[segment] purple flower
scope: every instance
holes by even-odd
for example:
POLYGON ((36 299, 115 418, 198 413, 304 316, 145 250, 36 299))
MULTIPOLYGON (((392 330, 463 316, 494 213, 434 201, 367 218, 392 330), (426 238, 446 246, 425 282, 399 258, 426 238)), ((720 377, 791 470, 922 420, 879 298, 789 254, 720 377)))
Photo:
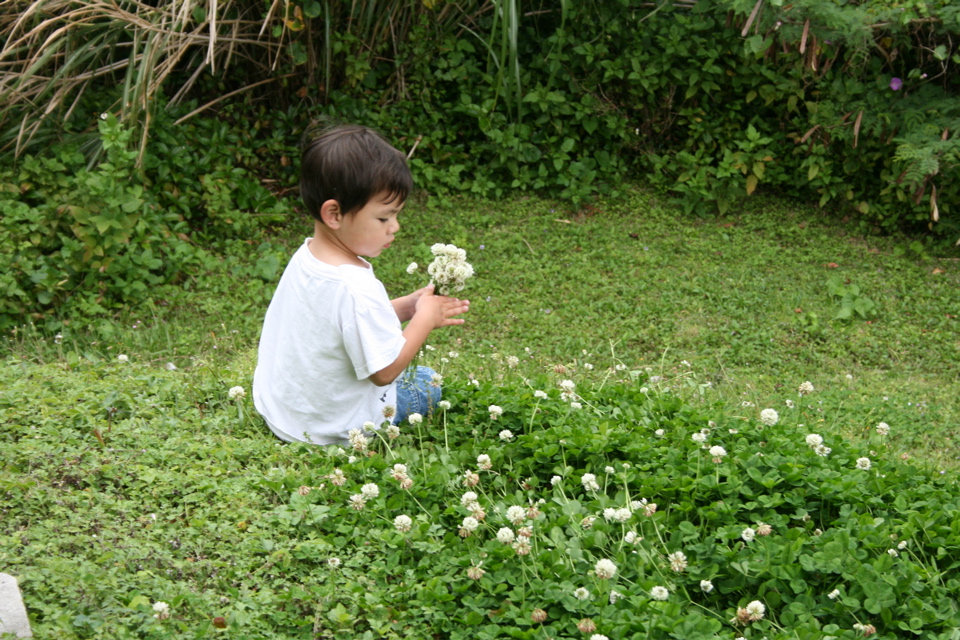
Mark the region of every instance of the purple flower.
POLYGON ((890 89, 894 91, 898 91, 902 88, 903 82, 900 78, 893 77, 890 82, 890 89))

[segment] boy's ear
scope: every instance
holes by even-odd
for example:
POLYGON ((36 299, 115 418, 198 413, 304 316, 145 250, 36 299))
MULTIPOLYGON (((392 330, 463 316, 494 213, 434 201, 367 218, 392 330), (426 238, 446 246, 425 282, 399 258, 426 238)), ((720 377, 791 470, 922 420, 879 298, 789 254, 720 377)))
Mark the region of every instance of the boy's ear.
POLYGON ((328 227, 334 229, 339 228, 343 216, 338 202, 332 198, 322 203, 320 210, 320 217, 322 222, 328 227))

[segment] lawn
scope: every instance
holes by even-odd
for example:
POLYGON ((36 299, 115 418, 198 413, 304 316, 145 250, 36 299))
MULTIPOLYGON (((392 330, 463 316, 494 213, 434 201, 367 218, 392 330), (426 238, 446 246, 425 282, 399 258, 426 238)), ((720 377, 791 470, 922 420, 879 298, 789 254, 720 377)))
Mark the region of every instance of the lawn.
POLYGON ((960 276, 955 249, 902 237, 867 237, 808 208, 776 199, 753 199, 745 209, 723 217, 685 219, 659 195, 633 189, 577 213, 544 199, 411 201, 401 219, 403 231, 374 266, 391 293, 402 294, 425 283, 404 270, 412 260, 424 264, 434 241, 465 247, 477 273, 465 293, 472 303, 467 325, 435 332, 422 359, 444 373, 451 407, 403 429, 400 439, 378 438, 346 452, 275 442, 253 410, 249 395, 259 324, 280 268, 311 228, 302 217, 243 242, 227 242, 217 268, 155 293, 154 304, 92 326, 68 325, 59 337, 41 335, 28 324, 7 337, 0 398, 4 466, 0 552, 6 571, 19 577, 37 637, 90 638, 573 637, 863 637, 872 625, 879 637, 950 638, 960 624, 956 600, 960 551, 955 480, 960 388, 960 276), (574 383, 581 409, 560 398, 564 380, 574 383), (397 464, 415 481, 412 490, 399 488, 397 464), (348 508, 350 495, 365 496, 365 509, 348 508), (228 396, 239 385, 247 397, 228 396))

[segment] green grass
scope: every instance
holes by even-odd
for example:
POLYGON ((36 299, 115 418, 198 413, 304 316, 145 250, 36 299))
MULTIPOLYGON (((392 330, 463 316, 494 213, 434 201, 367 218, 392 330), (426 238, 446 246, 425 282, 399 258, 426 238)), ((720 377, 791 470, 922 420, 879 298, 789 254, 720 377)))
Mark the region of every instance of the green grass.
MULTIPOLYGON (((408 262, 426 263, 433 242, 452 242, 465 248, 478 274, 463 295, 471 299, 471 311, 465 326, 434 332, 430 342, 442 351, 458 351, 460 358, 448 364, 448 375, 477 374, 490 354, 523 355, 528 350, 542 360, 574 367, 591 364, 600 369, 621 363, 632 369, 647 365, 668 373, 684 361, 723 398, 781 405, 804 379, 838 395, 832 419, 850 435, 872 426, 847 415, 869 407, 869 417, 893 424, 895 446, 941 465, 953 465, 958 453, 951 432, 960 418, 960 278, 956 251, 946 247, 909 248, 912 238, 862 236, 808 208, 775 199, 752 199, 742 211, 724 217, 684 218, 655 194, 630 189, 623 197, 600 202, 579 216, 548 200, 529 198, 492 202, 459 199, 442 204, 413 200, 401 218, 403 227, 393 248, 374 262, 377 273, 392 294, 401 295, 425 282, 404 272, 408 262), (856 285, 874 307, 868 316, 834 321, 842 303, 827 291, 831 277, 844 286, 856 285)), ((69 327, 60 346, 24 328, 6 342, 11 353, 22 360, 55 361, 65 353, 73 363, 88 357, 109 359, 122 351, 156 363, 189 367, 196 357, 215 364, 227 364, 238 354, 251 359, 269 294, 287 258, 310 232, 310 222, 298 215, 287 227, 244 242, 229 242, 220 269, 158 292, 153 307, 134 310, 122 320, 94 327, 69 327)))
POLYGON ((688 637, 711 637, 718 631, 775 638, 796 627, 803 637, 853 637, 852 620, 873 621, 888 638, 905 629, 935 631, 955 618, 948 594, 956 591, 955 479, 960 307, 956 253, 930 246, 919 252, 904 238, 862 238, 807 209, 777 200, 753 200, 750 209, 724 218, 684 219, 649 192, 632 191, 577 216, 546 200, 410 202, 395 247, 375 262, 378 275, 397 296, 425 283, 404 271, 410 261, 425 263, 432 242, 453 242, 466 249, 477 274, 465 293, 472 301, 468 324, 435 332, 425 359, 443 371, 454 406, 448 424, 435 415, 388 450, 353 463, 317 447, 281 445, 254 413, 249 395, 260 323, 280 267, 309 231, 304 219, 244 242, 231 241, 217 269, 156 292, 153 304, 92 326, 69 323, 58 341, 28 325, 7 336, 0 382, 0 564, 20 579, 37 638, 216 638, 220 616, 235 638, 423 637, 424 628, 446 637, 543 636, 528 620, 534 605, 548 610, 547 633, 568 638, 578 618, 593 615, 609 637, 664 636, 691 602, 688 637), (578 528, 582 518, 623 501, 614 482, 597 495, 580 495, 579 477, 626 462, 636 471, 620 471, 633 496, 659 501, 662 520, 636 521, 650 566, 637 568, 619 543, 620 527, 601 522, 590 535, 578 528), (523 565, 494 539, 500 509, 543 496, 549 499, 535 528, 538 544, 568 546, 555 566, 523 565), (458 537, 460 478, 481 452, 493 456, 495 468, 480 484, 491 522, 469 542, 458 537), (606 591, 585 605, 569 595, 596 559, 612 557, 623 572, 621 609, 606 608, 606 591), (866 319, 833 320, 843 306, 827 285, 830 279, 874 303, 866 319), (371 481, 383 485, 382 511, 355 513, 345 508, 346 494, 371 481), (412 468, 416 506, 384 478, 392 454, 412 468), (708 423, 730 457, 717 467, 689 437, 708 423), (766 621, 743 630, 725 622, 754 598, 768 606, 766 621), (575 379, 586 409, 575 413, 557 399, 557 380, 575 379), (652 569, 666 553, 684 549, 692 565, 682 576, 652 569), (749 546, 738 542, 745 525, 773 524, 775 534, 749 546), (803 442, 807 433, 820 433, 835 453, 819 459, 803 442), (675 595, 661 608, 646 595, 654 584, 668 584, 675 595), (415 517, 408 543, 391 528, 400 512, 415 517), (764 407, 778 409, 781 424, 763 431, 756 419, 764 407), (334 491, 327 476, 335 465, 347 469, 350 485, 334 491), (462 576, 469 565, 483 562, 490 575, 476 583, 462 576), (910 542, 900 561, 890 559, 890 535, 910 542), (162 623, 153 616, 153 602, 169 602, 172 616, 162 623), (874 460, 871 474, 851 469, 861 455, 874 460), (569 477, 561 494, 549 488, 552 473, 569 477), (937 603, 914 619, 915 596, 937 603), (713 596, 697 592, 701 578, 717 582, 713 596), (538 415, 532 389, 551 392, 538 415), (799 398, 796 386, 809 379, 817 392, 799 398), (505 409, 497 422, 486 418, 490 403, 505 409), (248 390, 244 401, 227 398, 234 385, 248 390), (888 439, 873 431, 881 420, 892 427, 888 439), (838 586, 844 594, 836 603, 823 595, 838 586), (335 573, 325 563, 332 555, 344 562, 335 573), (517 436, 509 443, 496 436, 505 427, 517 436))

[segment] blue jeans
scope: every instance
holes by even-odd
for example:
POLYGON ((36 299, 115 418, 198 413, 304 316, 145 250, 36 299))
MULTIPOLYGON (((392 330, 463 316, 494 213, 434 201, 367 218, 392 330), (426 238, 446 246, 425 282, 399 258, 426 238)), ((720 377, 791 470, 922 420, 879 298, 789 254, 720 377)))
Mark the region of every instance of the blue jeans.
POLYGON ((437 372, 426 366, 417 366, 416 372, 407 371, 396 381, 397 403, 397 413, 392 423, 397 424, 405 422, 411 413, 418 413, 425 417, 435 409, 441 398, 441 387, 431 385, 433 375, 437 372))

